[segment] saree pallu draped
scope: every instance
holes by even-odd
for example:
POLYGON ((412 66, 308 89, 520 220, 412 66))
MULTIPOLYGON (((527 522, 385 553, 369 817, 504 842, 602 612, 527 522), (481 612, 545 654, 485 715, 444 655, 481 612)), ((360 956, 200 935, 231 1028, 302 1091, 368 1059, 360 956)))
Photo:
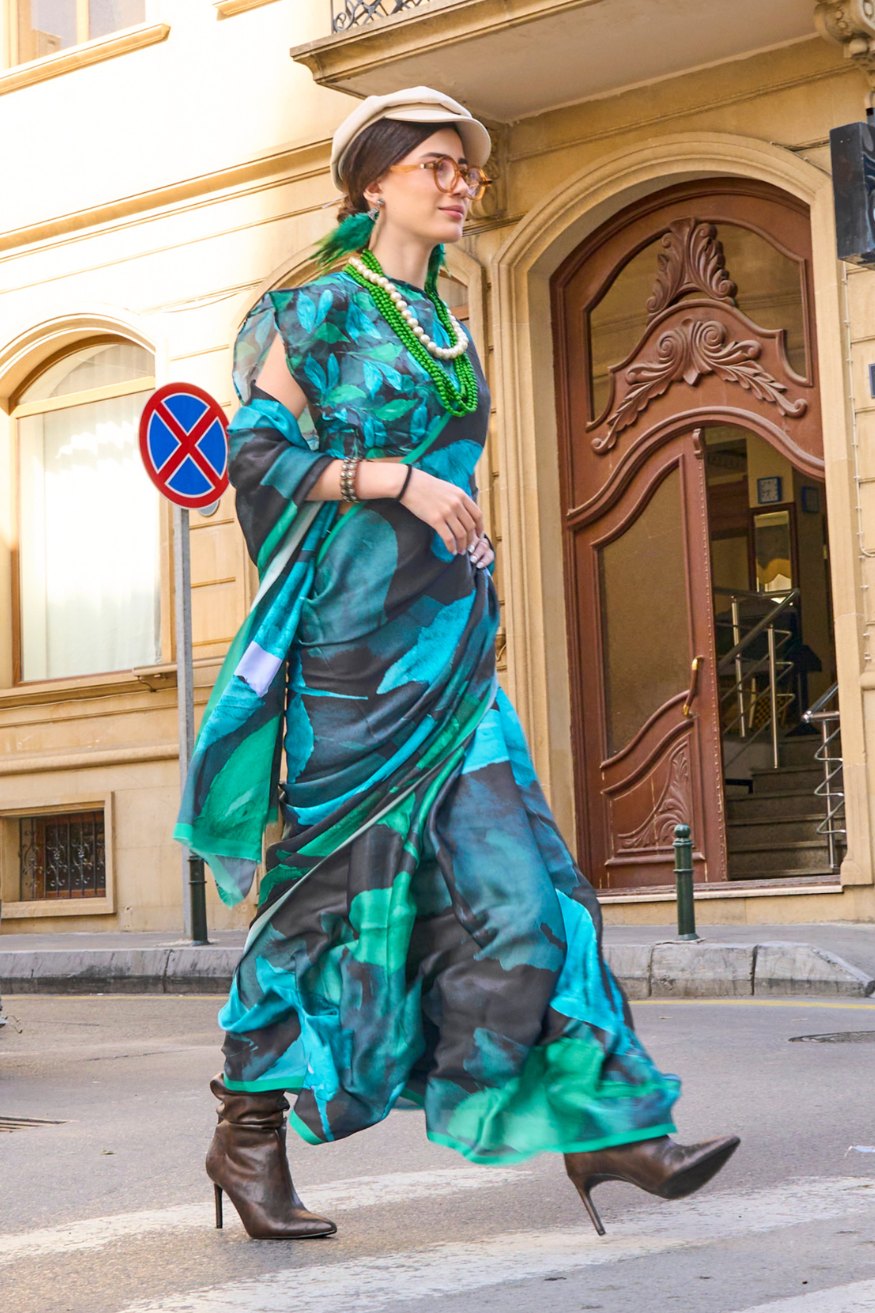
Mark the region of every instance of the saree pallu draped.
MULTIPOLYGON (((176 835, 207 859, 228 902, 244 896, 261 855, 262 832, 275 807, 282 745, 287 775, 279 789, 284 834, 268 851, 256 916, 220 1022, 225 1032, 225 1083, 231 1088, 293 1091, 292 1125, 312 1143, 338 1139, 383 1119, 402 1096, 423 1107, 428 1136, 479 1163, 508 1162, 545 1150, 581 1150, 668 1134, 679 1082, 658 1072, 634 1033, 622 993, 603 959, 598 901, 567 850, 540 788, 517 717, 495 678, 498 602, 491 574, 448 552, 436 534, 397 502, 377 501, 341 508, 306 499, 325 462, 350 450, 408 461, 476 496, 475 469, 485 438, 490 396, 472 343, 470 350, 480 389, 478 408, 466 418, 451 418, 442 409, 430 380, 379 316, 368 293, 342 272, 266 297, 251 311, 237 341, 235 379, 244 404, 232 424, 232 472, 241 523, 262 581, 252 612, 232 647, 203 721, 176 835), (282 336, 290 370, 306 394, 315 432, 307 437, 286 409, 252 388, 275 332, 282 336)), ((422 291, 397 281, 427 333, 446 345, 442 328, 422 291)))

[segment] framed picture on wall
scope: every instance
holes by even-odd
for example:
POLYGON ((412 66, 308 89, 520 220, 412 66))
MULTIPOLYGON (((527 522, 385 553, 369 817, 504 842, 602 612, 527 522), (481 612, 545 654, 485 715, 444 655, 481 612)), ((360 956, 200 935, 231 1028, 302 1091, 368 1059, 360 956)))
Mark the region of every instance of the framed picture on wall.
POLYGON ((820 488, 812 485, 802 485, 800 492, 801 507, 804 513, 816 514, 820 512, 821 506, 820 488))
POLYGON ((782 476, 765 476, 757 479, 757 501, 759 505, 768 505, 781 503, 783 499, 782 476))
POLYGON ((753 509, 751 513, 751 577, 753 590, 759 593, 786 593, 793 587, 798 579, 797 547, 794 506, 787 504, 769 511, 753 509))

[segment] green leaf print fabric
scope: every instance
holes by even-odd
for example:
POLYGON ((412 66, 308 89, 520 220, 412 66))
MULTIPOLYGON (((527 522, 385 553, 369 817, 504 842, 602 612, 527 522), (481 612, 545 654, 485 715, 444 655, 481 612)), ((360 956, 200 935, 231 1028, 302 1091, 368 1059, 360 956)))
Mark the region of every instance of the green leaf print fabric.
MULTIPOLYGON (((258 859, 261 829, 279 788, 283 835, 268 851, 256 915, 220 1021, 225 1033, 225 1084, 243 1090, 283 1089, 294 1093, 292 1124, 311 1142, 333 1141, 380 1121, 403 1096, 423 1108, 428 1136, 479 1163, 510 1162, 537 1152, 591 1148, 668 1134, 679 1083, 659 1072, 635 1035, 624 999, 602 956, 599 904, 560 836, 534 772, 519 722, 495 675, 497 600, 491 574, 448 552, 435 533, 395 501, 369 501, 346 511, 305 499, 326 460, 354 449, 367 457, 391 455, 476 494, 475 470, 485 439, 491 399, 473 344, 469 347, 480 390, 477 410, 463 419, 445 414, 430 379, 380 317, 368 292, 341 271, 263 298, 244 322, 235 353, 235 379, 244 404, 232 424, 232 475, 240 521, 263 580, 256 603, 225 664, 201 731, 177 833, 207 857, 226 898, 241 897, 258 859), (307 397, 312 431, 252 385, 276 331, 282 337, 290 370, 307 397)), ((448 342, 423 290, 396 280, 428 335, 448 342)))

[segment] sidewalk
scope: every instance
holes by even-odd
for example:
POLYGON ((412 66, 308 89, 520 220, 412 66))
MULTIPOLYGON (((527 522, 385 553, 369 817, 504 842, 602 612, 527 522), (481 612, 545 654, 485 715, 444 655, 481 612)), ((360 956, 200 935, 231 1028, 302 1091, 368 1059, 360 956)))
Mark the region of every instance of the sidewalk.
MULTIPOLYGON (((822 923, 813 925, 699 926, 699 942, 679 942, 673 925, 653 927, 609 926, 605 932, 606 957, 631 997, 719 997, 828 995, 864 998, 875 992, 875 924, 822 923)), ((174 933, 120 933, 0 934, 0 996, 21 993, 157 992, 222 994, 227 990, 246 935, 241 932, 211 932, 209 946, 196 946, 174 933)))

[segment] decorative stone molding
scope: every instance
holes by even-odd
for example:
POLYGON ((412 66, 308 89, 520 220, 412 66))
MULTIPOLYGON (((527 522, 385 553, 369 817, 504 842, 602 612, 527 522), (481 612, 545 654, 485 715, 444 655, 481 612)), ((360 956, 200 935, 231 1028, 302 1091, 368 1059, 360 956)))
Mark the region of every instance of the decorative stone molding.
POLYGON ((0 94, 5 94, 36 83, 164 41, 170 33, 170 25, 160 23, 132 28, 81 44, 15 67, 0 74, 0 94))
POLYGON ((871 90, 875 92, 875 0, 819 0, 815 9, 815 25, 824 38, 842 46, 846 58, 850 59, 864 72, 871 90))
POLYGON ((481 198, 473 203, 469 219, 469 226, 483 227, 503 218, 507 210, 507 193, 506 180, 508 169, 509 131, 507 125, 491 123, 487 124, 492 140, 492 151, 485 167, 485 172, 493 181, 481 198))
MULTIPOLYGON (((69 211, 25 226, 0 233, 0 262, 4 252, 45 240, 61 241, 72 240, 83 230, 107 224, 120 225, 124 221, 152 222, 153 211, 172 206, 179 213, 214 203, 219 194, 234 188, 239 196, 261 188, 267 183, 272 186, 278 178, 291 182, 328 172, 329 142, 307 142, 302 145, 289 147, 204 174, 194 176, 102 204, 75 211, 69 211)), ((0 352, 0 371, 3 366, 0 352)))
POLYGON ((859 36, 875 37, 875 0, 818 0, 815 10, 815 22, 821 35, 842 45, 859 36))
POLYGON ((229 18, 248 11, 274 2, 274 0, 213 0, 217 19, 229 18))

